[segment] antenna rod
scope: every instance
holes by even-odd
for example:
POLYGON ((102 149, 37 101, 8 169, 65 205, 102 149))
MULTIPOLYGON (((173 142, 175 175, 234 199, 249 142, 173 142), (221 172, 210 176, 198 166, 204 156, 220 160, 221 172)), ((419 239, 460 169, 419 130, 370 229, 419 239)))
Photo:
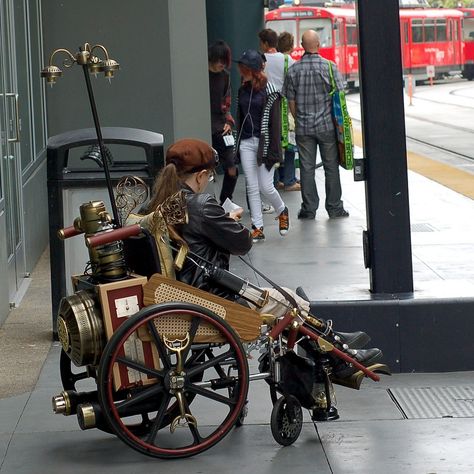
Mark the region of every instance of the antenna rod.
POLYGON ((106 183, 111 204, 115 227, 121 227, 121 222, 119 217, 114 195, 113 190, 108 163, 106 158, 106 154, 102 135, 98 115, 88 68, 88 64, 83 64, 82 66, 87 87, 88 94, 93 117, 95 127, 100 151, 106 179, 106 183))

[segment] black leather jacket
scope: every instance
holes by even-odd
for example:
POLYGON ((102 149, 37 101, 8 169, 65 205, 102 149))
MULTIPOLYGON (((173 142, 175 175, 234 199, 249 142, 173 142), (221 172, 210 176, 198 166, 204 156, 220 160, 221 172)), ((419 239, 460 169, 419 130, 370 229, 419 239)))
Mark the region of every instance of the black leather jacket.
MULTIPOLYGON (((188 224, 181 225, 177 229, 188 245, 191 251, 201 256, 220 268, 229 269, 230 255, 244 255, 249 251, 252 245, 251 233, 246 227, 232 219, 228 215, 211 194, 201 193, 195 193, 185 185, 184 190, 186 198, 189 220, 188 224)), ((206 280, 203 270, 187 259, 177 277, 180 281, 224 297, 233 299, 229 292, 215 284, 206 280)))

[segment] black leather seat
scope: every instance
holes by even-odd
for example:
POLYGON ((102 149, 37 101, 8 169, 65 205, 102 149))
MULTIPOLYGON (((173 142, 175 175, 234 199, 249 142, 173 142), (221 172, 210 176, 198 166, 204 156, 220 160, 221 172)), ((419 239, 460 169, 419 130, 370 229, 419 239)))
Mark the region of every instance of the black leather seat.
POLYGON ((161 273, 161 269, 159 257, 154 237, 147 229, 142 229, 142 233, 138 236, 134 236, 124 240, 123 242, 125 259, 127 265, 131 272, 150 278, 150 276, 156 273, 161 273))

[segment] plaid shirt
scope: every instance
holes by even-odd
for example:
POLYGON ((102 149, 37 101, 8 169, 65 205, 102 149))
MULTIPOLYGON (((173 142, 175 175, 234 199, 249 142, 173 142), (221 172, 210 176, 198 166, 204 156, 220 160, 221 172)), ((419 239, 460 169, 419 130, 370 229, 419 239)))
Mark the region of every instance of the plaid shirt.
MULTIPOLYGON (((318 54, 305 54, 301 59, 290 67, 287 73, 282 91, 283 95, 290 101, 296 101, 296 135, 308 135, 335 130, 331 111, 331 98, 329 94, 331 90, 329 70, 329 62, 318 54)), ((338 90, 344 90, 344 82, 341 75, 333 62, 333 72, 338 90)))

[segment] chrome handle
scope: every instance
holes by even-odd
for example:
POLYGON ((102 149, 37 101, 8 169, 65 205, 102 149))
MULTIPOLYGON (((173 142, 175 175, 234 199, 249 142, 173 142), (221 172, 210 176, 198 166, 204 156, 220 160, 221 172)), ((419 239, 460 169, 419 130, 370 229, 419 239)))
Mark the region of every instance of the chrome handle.
POLYGON ((15 101, 16 127, 16 134, 15 138, 9 138, 6 140, 10 143, 20 142, 20 131, 19 110, 19 94, 15 93, 6 93, 5 96, 8 97, 14 97, 15 101))

